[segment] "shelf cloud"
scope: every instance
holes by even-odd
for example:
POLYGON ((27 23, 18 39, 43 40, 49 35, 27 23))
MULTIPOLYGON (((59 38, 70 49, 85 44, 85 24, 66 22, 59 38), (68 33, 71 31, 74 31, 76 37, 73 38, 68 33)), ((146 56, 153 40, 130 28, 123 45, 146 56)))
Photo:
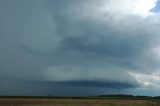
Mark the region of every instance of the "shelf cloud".
POLYGON ((76 90, 80 90, 81 94, 86 95, 99 94, 104 93, 108 94, 121 93, 128 93, 129 90, 139 93, 138 89, 158 89, 159 79, 159 68, 160 59, 159 28, 160 26, 159 13, 155 13, 151 11, 156 6, 157 0, 121 0, 121 2, 114 0, 35 0, 16 0, 12 1, 6 0, 1 0, 0 3, 0 51, 0 81, 1 85, 0 92, 1 95, 22 95, 26 94, 33 95, 49 95, 47 94, 56 95, 80 95, 76 90))

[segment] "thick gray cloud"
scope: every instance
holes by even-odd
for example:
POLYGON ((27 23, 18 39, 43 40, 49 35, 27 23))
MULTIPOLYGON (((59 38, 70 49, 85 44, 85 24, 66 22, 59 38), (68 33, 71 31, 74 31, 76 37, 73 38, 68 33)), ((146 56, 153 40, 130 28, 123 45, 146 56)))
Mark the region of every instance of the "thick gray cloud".
POLYGON ((23 95, 29 94, 38 95, 81 95, 75 92, 81 89, 81 94, 86 95, 99 94, 104 93, 108 94, 117 93, 125 93, 122 89, 148 87, 153 81, 148 83, 141 79, 137 79, 137 74, 139 75, 155 74, 152 72, 158 72, 159 66, 158 54, 159 52, 159 32, 158 28, 160 23, 158 18, 159 14, 144 17, 133 14, 119 13, 113 14, 113 11, 102 11, 101 8, 104 4, 104 0, 96 1, 98 0, 66 0, 68 1, 62 0, 15 0, 14 1, 8 0, 0 0, 0 24, 0 51, 0 81, 2 86, 0 94, 23 95), (26 88, 26 91, 22 90, 26 88))

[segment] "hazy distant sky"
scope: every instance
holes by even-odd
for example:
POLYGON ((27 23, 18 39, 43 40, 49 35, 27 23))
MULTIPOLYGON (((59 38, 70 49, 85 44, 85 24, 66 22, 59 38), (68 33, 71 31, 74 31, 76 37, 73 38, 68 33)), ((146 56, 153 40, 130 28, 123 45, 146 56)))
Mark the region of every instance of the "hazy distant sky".
POLYGON ((103 94, 124 94, 147 95, 160 95, 160 24, 160 1, 156 0, 0 0, 0 95, 45 95, 68 96, 94 95, 103 94))

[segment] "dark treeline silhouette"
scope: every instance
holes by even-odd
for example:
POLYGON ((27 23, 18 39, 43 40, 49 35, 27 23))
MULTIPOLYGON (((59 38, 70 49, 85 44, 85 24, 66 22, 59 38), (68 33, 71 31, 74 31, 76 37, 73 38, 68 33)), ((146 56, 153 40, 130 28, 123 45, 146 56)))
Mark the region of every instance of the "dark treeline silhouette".
POLYGON ((104 95, 90 96, 79 97, 69 96, 62 96, 64 97, 60 96, 62 97, 58 96, 0 96, 0 98, 50 98, 53 99, 51 98, 57 99, 55 98, 60 99, 62 99, 60 98, 65 99, 135 99, 133 100, 138 99, 146 100, 151 99, 160 99, 160 96, 154 96, 156 97, 148 96, 139 96, 127 95, 119 94, 117 95, 104 95))
POLYGON ((152 99, 156 99, 154 98, 160 99, 160 97, 144 96, 139 96, 129 95, 119 94, 117 95, 99 95, 96 97, 101 97, 111 99, 145 99, 143 100, 152 99))

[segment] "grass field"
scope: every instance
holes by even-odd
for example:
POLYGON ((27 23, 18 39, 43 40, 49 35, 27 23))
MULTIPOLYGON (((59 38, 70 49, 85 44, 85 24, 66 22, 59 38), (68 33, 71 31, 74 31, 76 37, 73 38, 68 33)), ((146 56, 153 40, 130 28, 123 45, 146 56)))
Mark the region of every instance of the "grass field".
POLYGON ((154 102, 150 100, 115 100, 117 99, 113 100, 99 99, 46 99, 38 98, 40 99, 36 98, 0 98, 0 106, 160 106, 160 104, 157 102, 156 101, 154 102))

